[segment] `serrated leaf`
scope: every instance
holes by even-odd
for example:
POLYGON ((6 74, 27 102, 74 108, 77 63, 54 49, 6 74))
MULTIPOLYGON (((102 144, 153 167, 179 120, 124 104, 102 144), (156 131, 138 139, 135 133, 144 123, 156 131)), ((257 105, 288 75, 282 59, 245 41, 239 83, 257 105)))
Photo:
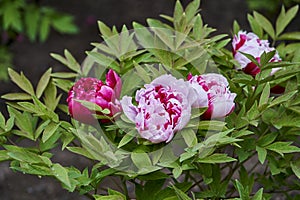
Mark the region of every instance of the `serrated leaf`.
POLYGON ((35 93, 32 85, 30 81, 26 78, 22 72, 19 74, 12 69, 10 68, 9 67, 8 72, 10 77, 13 82, 17 84, 20 88, 26 92, 31 95, 35 95, 35 93))
POLYGON ((273 27, 270 21, 262 15, 259 13, 255 11, 253 13, 254 17, 259 25, 269 34, 272 39, 275 39, 275 32, 273 27))
POLYGON ((42 95, 48 84, 49 83, 52 70, 52 68, 49 68, 41 77, 38 83, 36 90, 36 94, 37 98, 40 98, 42 95))

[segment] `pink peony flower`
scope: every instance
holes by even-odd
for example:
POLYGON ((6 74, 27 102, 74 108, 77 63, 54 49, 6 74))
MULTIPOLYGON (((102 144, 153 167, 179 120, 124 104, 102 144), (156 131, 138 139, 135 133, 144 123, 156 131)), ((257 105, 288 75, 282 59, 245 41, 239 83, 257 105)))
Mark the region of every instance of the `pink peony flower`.
MULTIPOLYGON (((240 52, 246 53, 251 55, 255 57, 258 62, 260 62, 260 58, 264 51, 265 52, 267 53, 275 50, 275 48, 269 46, 269 42, 267 40, 263 40, 259 39, 257 35, 251 32, 247 33, 243 31, 239 31, 238 33, 239 34, 234 36, 232 43, 234 59, 238 61, 241 66, 242 70, 246 73, 251 75, 254 76, 260 72, 260 68, 252 62, 245 56, 241 53, 240 52)), ((278 54, 277 51, 270 61, 271 62, 277 62, 281 61, 281 59, 278 54)), ((271 75, 273 74, 281 68, 274 68, 271 73, 271 75)))
MULTIPOLYGON (((231 93, 228 87, 228 83, 225 77, 219 74, 211 73, 197 76, 199 75, 192 76, 190 73, 187 77, 192 87, 199 91, 199 86, 204 90, 208 98, 208 107, 205 113, 201 117, 204 119, 208 119, 221 118, 226 116, 230 114, 234 109, 235 105, 234 100, 236 96, 236 93, 231 93)), ((202 99, 203 92, 200 90, 198 98, 202 99)))
MULTIPOLYGON (((106 76, 106 85, 102 81, 95 78, 82 78, 76 82, 69 92, 69 94, 67 99, 69 110, 70 115, 75 119, 83 123, 92 124, 96 122, 96 120, 93 116, 96 112, 87 108, 76 100, 82 100, 94 103, 101 107, 103 109, 107 109, 111 112, 106 116, 112 116, 121 110, 120 108, 120 104, 118 100, 120 96, 120 92, 122 85, 121 79, 113 70, 109 70, 106 76)), ((97 112, 98 115, 105 115, 105 114, 97 112)), ((106 122, 103 119, 102 122, 106 122)))
POLYGON ((127 117, 136 124, 136 128, 142 138, 149 140, 153 143, 168 142, 172 139, 175 133, 180 130, 189 122, 191 115, 191 105, 197 100, 197 93, 189 84, 189 83, 181 79, 179 80, 170 75, 163 75, 153 80, 150 84, 146 84, 144 89, 137 91, 135 98, 138 104, 136 107, 132 103, 132 97, 124 96, 121 101, 121 105, 124 112, 127 117))

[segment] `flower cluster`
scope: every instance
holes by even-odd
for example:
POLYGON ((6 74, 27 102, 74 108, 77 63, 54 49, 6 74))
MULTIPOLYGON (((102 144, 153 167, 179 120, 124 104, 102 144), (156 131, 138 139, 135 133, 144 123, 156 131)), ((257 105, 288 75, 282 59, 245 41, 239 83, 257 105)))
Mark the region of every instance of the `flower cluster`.
MULTIPOLYGON (((262 70, 256 64, 251 61, 244 55, 241 53, 244 53, 252 55, 258 62, 259 64, 261 55, 265 52, 266 53, 273 51, 275 51, 275 48, 271 47, 268 40, 262 40, 255 34, 251 32, 247 33, 243 31, 239 31, 237 35, 235 35, 232 42, 233 52, 234 59, 237 60, 241 67, 244 72, 253 76, 254 76, 260 72, 262 70)), ((281 59, 278 54, 277 51, 273 57, 274 58, 271 58, 270 62, 277 62, 281 61, 281 59)), ((273 68, 271 74, 272 75, 273 74, 281 68, 273 68)))
MULTIPOLYGON (((92 102, 103 108, 110 109, 110 117, 122 110, 127 117, 134 123, 141 137, 150 141, 153 143, 168 142, 172 139, 175 133, 185 127, 190 120, 192 108, 208 108, 201 118, 206 119, 221 118, 226 116, 232 112, 234 108, 234 99, 236 94, 229 92, 228 83, 225 77, 221 75, 213 73, 193 76, 190 74, 187 81, 181 79, 177 79, 171 75, 163 75, 157 78, 143 88, 137 91, 135 98, 137 106, 133 105, 132 101, 132 97, 125 96, 119 101, 121 86, 121 81, 118 75, 111 69, 106 76, 106 86, 102 81, 95 78, 83 78, 76 82, 70 91, 68 99, 70 115, 75 119, 84 123, 91 123, 94 119, 91 111, 76 100, 83 100, 92 102)), ((101 115, 101 113, 96 114, 101 115)))

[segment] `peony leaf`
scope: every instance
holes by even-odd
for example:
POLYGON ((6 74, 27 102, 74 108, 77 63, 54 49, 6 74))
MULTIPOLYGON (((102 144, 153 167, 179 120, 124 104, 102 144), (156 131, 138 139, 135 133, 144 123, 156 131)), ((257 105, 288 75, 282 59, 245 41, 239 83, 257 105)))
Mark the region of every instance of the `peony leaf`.
POLYGON ((278 40, 300 40, 300 32, 288 32, 290 33, 285 33, 278 37, 278 40))
POLYGON ((71 184, 68 174, 68 170, 59 164, 57 162, 55 165, 54 163, 52 167, 51 168, 52 172, 55 177, 69 188, 71 188, 71 184))
POLYGON ((6 94, 0 97, 7 100, 31 100, 32 98, 32 96, 26 93, 10 93, 6 94))
POLYGON ((258 154, 258 159, 261 164, 263 164, 265 161, 267 154, 267 150, 264 148, 262 148, 258 146, 256 146, 256 150, 258 154))
POLYGON ((262 27, 258 24, 257 20, 255 20, 253 16, 249 14, 248 13, 247 18, 252 30, 259 38, 263 38, 263 31, 262 27))
POLYGON ((130 132, 123 136, 123 137, 119 143, 118 146, 118 148, 120 148, 132 141, 136 136, 137 135, 137 131, 134 129, 135 130, 131 130, 130 132))
POLYGON ((290 165, 292 169, 296 176, 300 179, 300 161, 298 160, 299 161, 290 162, 290 165))
POLYGON ((178 134, 181 134, 185 142, 188 146, 189 147, 194 146, 197 142, 197 137, 195 132, 191 129, 185 129, 181 130, 178 134))
POLYGON ((300 148, 295 146, 291 146, 292 142, 276 142, 274 143, 267 146, 266 145, 266 149, 276 152, 282 156, 283 156, 284 153, 293 153, 300 152, 300 148))
POLYGON ((52 68, 49 68, 42 76, 39 81, 36 89, 36 94, 37 98, 40 98, 42 95, 48 84, 49 83, 52 70, 52 68))
POLYGON ((262 15, 255 11, 253 13, 255 19, 260 26, 261 27, 267 32, 272 39, 275 39, 275 32, 273 27, 270 21, 262 15))
POLYGON ((291 8, 286 12, 285 11, 284 7, 282 6, 281 12, 278 18, 277 17, 276 26, 276 36, 277 36, 282 33, 287 26, 292 20, 296 15, 298 11, 299 7, 299 5, 297 5, 291 8))
POLYGON ((259 107, 261 107, 266 104, 267 104, 270 96, 270 85, 271 84, 267 83, 264 88, 262 93, 260 97, 259 103, 259 107))
POLYGON ((144 152, 138 153, 139 152, 134 152, 131 154, 131 158, 133 162, 138 169, 143 169, 141 168, 152 166, 152 163, 150 158, 147 153, 142 153, 144 152))
POLYGON ((226 154, 222 154, 217 153, 213 154, 204 158, 199 158, 198 157, 197 162, 202 163, 209 163, 213 164, 220 163, 224 163, 236 161, 236 159, 228 156, 226 154))
POLYGON ((252 200, 263 200, 264 199, 263 196, 263 188, 261 188, 261 190, 260 188, 252 198, 252 200))
POLYGON ((35 95, 35 93, 32 85, 30 81, 26 78, 22 72, 19 74, 12 69, 10 68, 9 67, 8 72, 10 77, 13 82, 17 84, 20 88, 26 92, 31 95, 35 95))

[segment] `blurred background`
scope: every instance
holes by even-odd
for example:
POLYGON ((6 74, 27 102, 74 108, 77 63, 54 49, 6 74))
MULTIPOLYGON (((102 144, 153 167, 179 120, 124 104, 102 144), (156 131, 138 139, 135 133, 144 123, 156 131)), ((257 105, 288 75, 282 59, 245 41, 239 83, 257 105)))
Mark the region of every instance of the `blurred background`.
MULTIPOLYGON (((172 15, 175 0, 89 0, 83 1, 79 0, 0 0, 0 96, 6 93, 19 91, 17 87, 8 80, 6 68, 11 67, 17 71, 21 71, 36 85, 41 75, 51 66, 55 72, 66 69, 56 61, 50 57, 50 53, 63 54, 64 49, 68 49, 80 64, 86 56, 85 52, 92 49, 91 42, 101 42, 97 25, 97 20, 101 20, 109 26, 115 25, 118 29, 125 23, 130 30, 133 20, 146 25, 146 18, 159 18, 159 14, 172 15)), ((217 29, 217 33, 227 33, 231 38, 231 30, 234 19, 238 21, 242 29, 249 30, 249 26, 247 22, 247 16, 253 9, 262 13, 273 21, 280 11, 282 3, 287 7, 300 3, 300 0, 229 0, 225 1, 217 0, 202 0, 200 12, 205 23, 212 27, 217 29)), ((53 179, 47 178, 41 178, 16 172, 12 172, 9 168, 9 163, 0 163, 0 200, 34 200, 47 198, 53 200, 88 199, 76 193, 69 193, 61 188, 59 184, 53 179)), ((54 153, 54 160, 66 166, 74 165, 82 169, 88 165, 88 160, 84 159, 67 152, 61 152, 59 148, 54 153)), ((293 21, 290 30, 299 30, 300 18, 299 13, 297 19, 293 21)), ((0 111, 6 113, 5 102, 0 98, 0 111)), ((183 5, 189 4, 190 0, 182 0, 183 5)), ((114 185, 111 180, 107 180, 108 184, 114 185)))

